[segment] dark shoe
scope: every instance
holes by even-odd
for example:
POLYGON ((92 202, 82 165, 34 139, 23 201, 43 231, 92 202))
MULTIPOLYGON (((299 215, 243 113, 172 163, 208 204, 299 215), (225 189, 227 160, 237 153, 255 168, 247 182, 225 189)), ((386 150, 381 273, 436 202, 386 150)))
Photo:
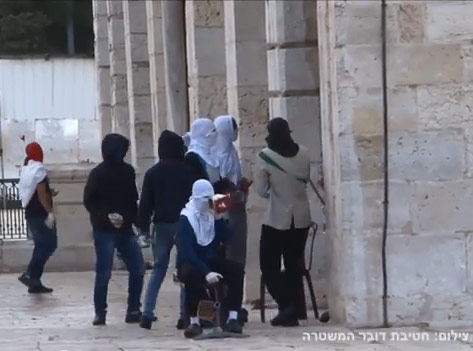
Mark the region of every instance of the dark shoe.
POLYGON ((125 323, 132 324, 136 324, 140 323, 142 315, 143 314, 139 311, 135 311, 137 312, 131 312, 127 313, 125 319, 125 323))
POLYGON ((211 322, 207 320, 200 320, 200 325, 202 329, 209 329, 214 327, 214 324, 211 322))
POLYGON ((99 326, 106 325, 106 319, 105 315, 95 315, 95 316, 92 323, 94 327, 95 326, 99 326))
POLYGON ((42 285, 34 286, 30 286, 28 290, 28 293, 33 294, 37 294, 50 293, 54 292, 52 288, 48 288, 44 286, 41 284, 42 285))
POLYGON ((186 329, 186 324, 184 319, 183 318, 179 318, 177 323, 176 327, 178 330, 182 330, 186 329))
POLYGON ((242 334, 242 329, 243 329, 241 324, 238 320, 234 319, 230 319, 227 323, 225 328, 227 332, 242 334))
POLYGON ((23 284, 28 287, 31 285, 31 279, 29 275, 25 272, 17 279, 23 284))
POLYGON ((150 330, 152 325, 152 319, 142 316, 139 324, 141 328, 150 330))
POLYGON ((244 324, 248 322, 248 311, 246 309, 242 308, 238 313, 238 320, 241 325, 244 326, 244 324))
POLYGON ((280 311, 276 317, 271 320, 271 324, 272 326, 276 326, 291 327, 298 326, 299 324, 297 317, 295 313, 290 311, 280 311))
POLYGON ((158 321, 158 317, 157 316, 153 316, 152 321, 153 322, 154 322, 158 321))
POLYGON ((187 338, 194 338, 202 334, 203 332, 202 328, 197 324, 191 324, 184 332, 184 336, 187 338))

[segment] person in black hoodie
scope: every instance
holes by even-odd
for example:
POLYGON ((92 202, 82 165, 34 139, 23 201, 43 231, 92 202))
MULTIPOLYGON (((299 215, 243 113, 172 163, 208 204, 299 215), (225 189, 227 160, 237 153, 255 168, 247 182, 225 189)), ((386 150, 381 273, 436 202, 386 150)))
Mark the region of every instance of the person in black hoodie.
POLYGON ((159 139, 158 152, 160 161, 146 172, 144 180, 139 208, 139 225, 142 235, 149 236, 151 219, 153 215, 153 248, 155 260, 145 299, 143 315, 140 324, 141 328, 150 329, 153 321, 158 293, 167 271, 170 259, 170 253, 175 243, 175 237, 177 233, 180 214, 188 201, 192 192, 192 186, 195 179, 189 166, 184 162, 185 148, 183 139, 178 135, 165 129, 159 139))
POLYGON ((115 250, 119 252, 126 265, 129 274, 128 301, 128 306, 125 323, 138 323, 141 317, 140 304, 145 268, 143 257, 132 228, 137 219, 137 208, 138 194, 136 186, 134 168, 128 164, 124 160, 129 148, 129 140, 118 134, 109 134, 102 140, 102 148, 103 162, 93 169, 90 174, 84 192, 84 205, 89 213, 93 229, 94 243, 97 258, 94 294, 95 316, 92 325, 104 325, 106 321, 108 285, 111 275, 115 250))

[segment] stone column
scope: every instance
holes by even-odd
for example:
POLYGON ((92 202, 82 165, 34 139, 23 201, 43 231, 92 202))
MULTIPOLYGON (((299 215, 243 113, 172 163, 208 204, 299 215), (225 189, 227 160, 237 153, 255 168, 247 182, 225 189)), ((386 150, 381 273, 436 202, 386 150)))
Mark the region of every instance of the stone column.
MULTIPOLYGON (((157 141, 161 132, 167 127, 165 80, 165 69, 163 49, 163 28, 162 17, 161 0, 146 0, 147 23, 150 79, 151 106, 153 126, 154 140, 157 141)), ((155 141, 155 158, 158 154, 157 143, 155 141)))
POLYGON ((107 0, 108 28, 109 48, 110 58, 111 91, 112 123, 112 131, 123 135, 129 138, 130 134, 127 86, 126 62, 124 28, 122 1, 107 0))
POLYGON ((101 133, 102 137, 111 132, 112 127, 111 118, 111 105, 110 82, 110 61, 108 35, 107 3, 105 1, 97 0, 93 0, 94 27, 95 39, 94 47, 97 78, 97 110, 101 128, 101 133))
MULTIPOLYGON (((246 177, 252 179, 251 168, 255 161, 255 156, 264 146, 265 131, 268 119, 268 89, 265 28, 265 1, 250 1, 224 0, 225 29, 226 67, 228 106, 228 113, 235 117, 238 122, 240 131, 238 143, 243 167, 243 172, 246 177)), ((246 300, 258 299, 260 274, 259 263, 259 234, 264 214, 265 202, 252 194, 248 206, 248 246, 246 276, 246 300)))
POLYGON ((189 113, 191 121, 200 116, 207 116, 214 117, 227 112, 225 53, 225 38, 224 27, 223 0, 214 0, 210 1, 186 1, 186 24, 187 46, 188 77, 189 91, 189 113))
POLYGON ((150 81, 148 48, 146 10, 146 2, 143 0, 123 0, 124 24, 128 95, 130 118, 130 128, 131 152, 133 165, 137 168, 138 182, 141 186, 141 179, 144 174, 154 163, 154 148, 150 93, 150 81))
POLYGON ((187 69, 186 54, 185 31, 185 12, 184 1, 161 1, 162 6, 163 34, 165 73, 166 96, 167 112, 167 128, 176 132, 182 136, 188 130, 189 118, 187 86, 187 69))

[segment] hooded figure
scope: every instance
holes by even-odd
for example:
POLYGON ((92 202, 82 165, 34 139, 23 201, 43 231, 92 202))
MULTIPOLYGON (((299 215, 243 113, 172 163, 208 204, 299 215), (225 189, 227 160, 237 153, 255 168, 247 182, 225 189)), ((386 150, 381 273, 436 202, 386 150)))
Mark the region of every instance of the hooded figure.
MULTIPOLYGON (((191 194, 194 179, 190 167, 184 162, 185 148, 183 139, 178 135, 165 129, 160 136, 158 144, 159 162, 151 168, 145 174, 139 207, 139 227, 143 238, 153 238, 153 250, 155 261, 146 293, 143 315, 140 326, 146 329, 151 328, 156 306, 156 301, 169 264, 170 254, 175 242, 180 214, 191 194), (150 226, 151 218, 153 223, 153 236, 150 235, 150 226)), ((180 315, 184 316, 183 308, 180 315)))
POLYGON ((216 220, 212 212, 214 192, 213 186, 206 180, 201 179, 195 182, 192 189, 192 196, 181 214, 178 233, 178 278, 185 285, 186 303, 190 318, 190 325, 183 334, 190 339, 201 334, 202 330, 197 313, 198 304, 202 297, 201 293, 202 285, 206 282, 213 285, 223 278, 228 287, 228 291, 225 303, 229 311, 226 330, 231 332, 242 333, 242 326, 237 320, 243 297, 243 287, 244 273, 243 266, 235 262, 224 259, 218 255, 218 246, 228 241, 229 233, 225 220, 216 220))
POLYGON ((43 164, 43 152, 41 147, 38 143, 34 142, 26 145, 26 164, 22 167, 19 184, 19 192, 23 207, 26 208, 36 191, 37 185, 47 178, 47 171, 43 164))
POLYGON ((268 131, 269 135, 266 139, 269 149, 275 152, 284 157, 288 158, 296 156, 299 150, 299 146, 294 141, 292 138, 291 133, 288 122, 282 118, 273 118, 268 124, 268 131))
POLYGON ((214 149, 218 160, 221 177, 229 179, 234 185, 238 184, 242 177, 242 173, 241 166, 237 151, 235 148, 233 143, 238 139, 238 130, 236 122, 232 116, 224 115, 226 116, 220 116, 215 119, 215 126, 218 134, 216 145, 214 149))
POLYGON ((128 307, 125 322, 130 323, 138 323, 141 317, 140 302, 145 268, 142 253, 134 234, 132 226, 136 221, 138 196, 134 168, 124 160, 129 148, 129 140, 120 134, 109 134, 102 140, 102 149, 103 161, 90 172, 84 191, 84 205, 89 213, 93 229, 93 233, 96 256, 96 273, 94 295, 95 317, 92 325, 104 325, 107 311, 107 290, 112 268, 114 255, 116 249, 126 265, 129 274, 128 287, 128 307))
POLYGON ((218 159, 217 158, 214 151, 214 147, 217 141, 217 132, 214 123, 209 118, 200 118, 195 120, 191 128, 190 137, 190 144, 186 156, 186 161, 191 167, 196 178, 197 179, 208 179, 213 185, 220 180, 218 159))

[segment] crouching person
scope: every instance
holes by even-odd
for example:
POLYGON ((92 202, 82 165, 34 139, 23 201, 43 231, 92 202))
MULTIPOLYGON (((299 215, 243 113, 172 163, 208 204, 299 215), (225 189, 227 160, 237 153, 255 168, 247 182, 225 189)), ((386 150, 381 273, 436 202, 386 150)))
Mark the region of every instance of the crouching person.
POLYGON ((226 326, 227 331, 235 333, 242 333, 242 327, 237 318, 242 303, 243 293, 244 270, 242 265, 219 257, 218 252, 219 245, 226 242, 230 234, 224 220, 216 220, 212 207, 212 200, 215 194, 211 183, 206 180, 198 180, 193 186, 191 198, 181 214, 178 233, 178 278, 185 285, 186 301, 186 307, 190 317, 190 325, 184 332, 185 337, 193 338, 203 333, 197 314, 198 306, 201 299, 205 298, 204 288, 206 284, 214 284, 222 280, 228 287, 226 306, 228 306, 229 314, 226 326))
POLYGON ((129 145, 128 139, 118 134, 109 134, 104 139, 102 143, 103 162, 91 171, 84 192, 84 204, 90 215, 93 231, 94 243, 96 254, 96 272, 94 294, 95 317, 92 325, 105 325, 107 309, 107 297, 108 285, 111 275, 115 250, 119 252, 129 273, 128 292, 128 306, 125 323, 139 323, 141 317, 140 304, 145 268, 142 253, 131 225, 136 222, 138 195, 135 180, 135 172, 132 166, 126 163, 124 159, 128 151, 129 145))

